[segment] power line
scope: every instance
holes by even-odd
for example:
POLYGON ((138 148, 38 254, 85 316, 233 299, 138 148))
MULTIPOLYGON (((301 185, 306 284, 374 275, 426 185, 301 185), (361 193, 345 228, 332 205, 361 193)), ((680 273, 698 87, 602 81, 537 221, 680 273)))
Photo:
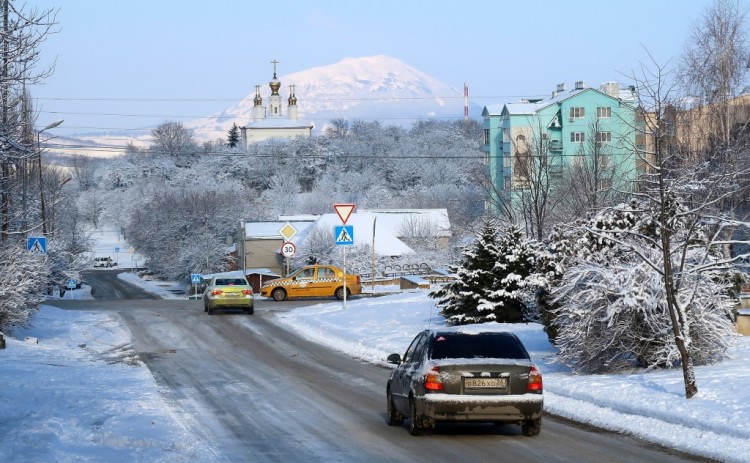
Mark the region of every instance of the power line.
MULTIPOLYGON (((107 102, 238 102, 250 97, 250 95, 240 99, 232 98, 128 98, 106 97, 83 98, 63 97, 35 97, 32 99, 43 101, 84 101, 107 102)), ((369 97, 371 98, 357 97, 305 98, 300 101, 304 102, 331 101, 399 101, 404 100, 408 101, 421 100, 454 99, 464 99, 463 95, 439 96, 412 97, 369 97)), ((530 95, 488 95, 472 96, 472 100, 479 99, 502 99, 538 97, 543 95, 530 95)))
MULTIPOLYGON (((319 155, 284 155, 284 159, 293 161, 300 160, 319 160, 342 159, 387 159, 391 160, 406 159, 435 159, 456 160, 463 159, 467 160, 492 158, 483 154, 471 155, 403 155, 383 157, 382 155, 348 155, 344 154, 326 155, 319 155)), ((123 153, 127 147, 103 146, 73 145, 63 145, 49 144, 46 148, 57 151, 69 151, 77 149, 84 150, 91 152, 108 153, 123 153)), ((272 153, 265 154, 257 153, 230 153, 222 151, 200 151, 198 154, 202 156, 215 156, 232 157, 255 158, 271 158, 278 159, 280 155, 272 153)), ((495 155, 494 159, 500 159, 501 157, 495 155)), ((147 150, 147 148, 138 148, 140 150, 147 150)))
MULTIPOLYGON (((153 118, 179 118, 202 119, 208 118, 223 119, 237 119, 238 116, 217 116, 177 115, 160 115, 138 114, 114 113, 80 112, 48 111, 39 111, 39 113, 58 115, 73 115, 96 116, 134 117, 153 118)), ((402 117, 375 117, 369 116, 366 119, 377 120, 389 120, 440 119, 462 119, 462 116, 436 116, 430 117, 424 116, 402 117)), ((306 117, 298 120, 302 122, 305 120, 330 120, 330 118, 317 117, 306 117)), ((365 119, 364 118, 353 117, 352 119, 365 119)))

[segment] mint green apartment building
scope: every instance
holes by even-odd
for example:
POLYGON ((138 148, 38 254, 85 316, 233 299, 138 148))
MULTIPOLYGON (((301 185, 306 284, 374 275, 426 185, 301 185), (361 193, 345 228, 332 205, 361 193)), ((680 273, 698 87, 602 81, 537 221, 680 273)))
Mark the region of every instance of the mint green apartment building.
POLYGON ((636 135, 636 113, 637 95, 634 87, 622 87, 619 83, 609 82, 601 85, 599 89, 590 88, 580 80, 567 92, 564 84, 559 84, 549 99, 526 99, 518 102, 485 106, 483 111, 484 149, 488 179, 492 184, 491 190, 495 196, 488 201, 487 212, 498 212, 497 205, 501 202, 512 207, 514 196, 528 187, 528 176, 523 175, 519 166, 524 154, 531 154, 542 160, 552 178, 562 178, 565 167, 584 162, 586 158, 596 156, 603 164, 603 169, 613 169, 618 189, 632 189, 637 174, 636 135))

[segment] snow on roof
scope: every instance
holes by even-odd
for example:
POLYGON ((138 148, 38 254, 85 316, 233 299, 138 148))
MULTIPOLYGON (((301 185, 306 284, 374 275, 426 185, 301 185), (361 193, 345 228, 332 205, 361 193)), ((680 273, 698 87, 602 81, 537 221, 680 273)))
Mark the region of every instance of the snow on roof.
POLYGON ((490 115, 501 115, 504 105, 502 104, 493 104, 489 105, 486 105, 484 110, 482 114, 485 115, 485 114, 490 115))
POLYGON ((265 129, 282 128, 286 129, 293 128, 306 128, 313 129, 313 124, 303 120, 280 118, 265 118, 260 120, 247 123, 243 128, 251 130, 254 129, 265 129))
POLYGON ((517 103, 510 103, 505 105, 508 113, 512 115, 531 115, 536 113, 540 109, 548 105, 545 104, 535 103, 522 102, 517 103))
POLYGON ((411 225, 425 226, 429 227, 432 236, 441 237, 448 237, 452 236, 450 227, 450 223, 447 209, 375 209, 361 210, 360 212, 366 212, 375 214, 377 218, 377 224, 385 227, 396 236, 403 236, 403 232, 411 225))
MULTIPOLYGON (((380 220, 376 221, 375 220, 376 215, 368 212, 355 212, 348 218, 347 225, 353 225, 355 247, 358 244, 366 244, 371 245, 373 240, 373 222, 375 221, 375 252, 379 255, 384 256, 400 256, 414 253, 414 251, 394 235, 387 227, 382 224, 380 220)), ((320 216, 313 226, 308 227, 292 238, 293 243, 300 245, 304 242, 312 230, 319 227, 324 230, 329 230, 333 233, 334 227, 341 225, 341 221, 337 214, 333 213, 328 213, 320 216)))
POLYGON ((321 214, 296 214, 292 215, 279 215, 278 218, 279 221, 286 221, 295 222, 306 221, 313 222, 319 218, 321 214))
POLYGON ((245 238, 266 239, 283 239, 280 233, 280 229, 288 222, 299 232, 301 232, 307 228, 310 227, 313 222, 312 220, 304 221, 285 221, 245 222, 245 238))

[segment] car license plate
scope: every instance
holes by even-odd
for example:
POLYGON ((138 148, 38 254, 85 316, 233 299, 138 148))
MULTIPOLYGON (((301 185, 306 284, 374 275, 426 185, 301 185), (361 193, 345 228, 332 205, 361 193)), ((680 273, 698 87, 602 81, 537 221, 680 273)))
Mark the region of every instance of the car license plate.
POLYGON ((507 388, 507 378, 464 378, 464 388, 507 388))
POLYGON ((229 292, 225 294, 228 297, 238 297, 242 294, 238 293, 231 293, 229 292))

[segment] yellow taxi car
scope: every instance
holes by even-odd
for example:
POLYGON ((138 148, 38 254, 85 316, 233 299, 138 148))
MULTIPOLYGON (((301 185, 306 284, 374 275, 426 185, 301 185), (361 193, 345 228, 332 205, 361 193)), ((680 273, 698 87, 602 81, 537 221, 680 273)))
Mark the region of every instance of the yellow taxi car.
MULTIPOLYGON (((337 267, 329 265, 313 265, 303 267, 285 278, 273 280, 266 283, 261 287, 260 292, 262 296, 269 297, 277 301, 282 301, 288 298, 307 297, 327 297, 334 296, 338 299, 344 299, 344 272, 337 267)), ((346 274, 346 297, 361 294, 362 288, 359 275, 346 274)))

